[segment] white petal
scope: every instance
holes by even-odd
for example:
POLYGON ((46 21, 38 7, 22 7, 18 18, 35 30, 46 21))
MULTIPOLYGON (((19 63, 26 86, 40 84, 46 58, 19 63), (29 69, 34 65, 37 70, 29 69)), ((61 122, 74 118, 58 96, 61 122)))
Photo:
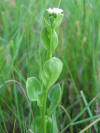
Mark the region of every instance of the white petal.
POLYGON ((49 12, 47 13, 53 14, 51 13, 59 14, 63 13, 63 10, 58 8, 50 8, 46 10, 49 12))

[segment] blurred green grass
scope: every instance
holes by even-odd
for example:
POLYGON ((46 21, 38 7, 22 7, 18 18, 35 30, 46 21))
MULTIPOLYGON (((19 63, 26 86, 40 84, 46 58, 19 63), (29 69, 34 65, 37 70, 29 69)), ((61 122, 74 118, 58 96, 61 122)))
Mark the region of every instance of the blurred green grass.
MULTIPOLYGON (((18 133, 26 133, 28 127, 30 128, 33 117, 34 108, 34 104, 28 101, 25 95, 25 84, 27 77, 35 75, 36 76, 39 72, 39 48, 41 47, 40 32, 42 28, 42 19, 43 13, 46 8, 53 7, 58 7, 60 2, 60 6, 64 11, 64 17, 63 22, 59 31, 57 31, 59 35, 59 45, 57 49, 55 54, 60 58, 61 58, 64 64, 64 68, 61 76, 59 79, 62 85, 63 89, 63 96, 61 104, 67 109, 71 118, 74 119, 75 116, 85 108, 84 104, 81 97, 80 91, 83 90, 84 93, 88 102, 93 98, 99 93, 100 69, 99 57, 100 41, 100 19, 99 15, 100 11, 100 0, 61 0, 63 1, 55 0, 18 0, 0 0, 0 133, 18 133), (73 105, 75 101, 78 105, 73 105)), ((58 125, 61 130, 69 124, 67 117, 64 113, 59 106, 57 111, 58 125)), ((89 124, 89 121, 84 124, 78 125, 71 127, 77 132, 78 132, 89 124)), ((95 101, 92 108, 91 106, 91 110, 94 115, 96 115, 95 111, 96 109, 96 103, 95 101)), ((89 117, 87 112, 80 118, 83 119, 89 117)), ((98 130, 100 130, 99 125, 98 126, 98 130)), ((64 132, 69 132, 69 128, 68 130, 64 132)), ((89 129, 89 133, 92 131, 89 129)), ((99 102, 100 97, 97 101, 99 102)))

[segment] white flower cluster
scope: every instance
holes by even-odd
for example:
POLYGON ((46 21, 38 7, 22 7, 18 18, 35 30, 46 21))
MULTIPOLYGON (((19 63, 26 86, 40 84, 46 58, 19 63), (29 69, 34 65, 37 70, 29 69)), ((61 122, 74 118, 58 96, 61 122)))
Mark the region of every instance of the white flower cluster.
POLYGON ((51 8, 47 9, 48 13, 53 14, 59 14, 63 13, 63 10, 58 8, 51 8))

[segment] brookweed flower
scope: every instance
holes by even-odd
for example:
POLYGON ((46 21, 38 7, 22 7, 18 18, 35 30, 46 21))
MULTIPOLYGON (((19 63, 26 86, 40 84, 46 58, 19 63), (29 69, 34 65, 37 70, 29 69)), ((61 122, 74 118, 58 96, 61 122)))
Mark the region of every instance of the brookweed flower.
POLYGON ((50 30, 51 28, 54 29, 60 26, 61 22, 62 22, 63 14, 63 10, 58 8, 50 8, 46 9, 44 16, 44 20, 46 25, 50 30))
POLYGON ((63 13, 63 10, 58 8, 51 8, 47 9, 48 13, 53 14, 59 14, 63 13))

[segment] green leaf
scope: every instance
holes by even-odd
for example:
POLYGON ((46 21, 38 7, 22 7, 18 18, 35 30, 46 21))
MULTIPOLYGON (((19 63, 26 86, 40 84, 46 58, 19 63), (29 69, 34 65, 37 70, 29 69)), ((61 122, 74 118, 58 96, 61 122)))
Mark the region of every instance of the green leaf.
POLYGON ((53 125, 53 133, 58 133, 58 129, 56 119, 56 115, 54 114, 52 115, 53 125))
POLYGON ((40 63, 41 67, 40 65, 41 71, 42 69, 44 64, 48 59, 49 55, 48 57, 48 53, 47 50, 43 47, 41 47, 40 50, 40 63))
POLYGON ((53 133, 53 123, 52 118, 49 117, 47 123, 47 133, 53 133))
POLYGON ((57 80, 62 70, 63 65, 60 59, 56 58, 57 57, 52 57, 52 58, 46 61, 43 67, 43 72, 42 70, 41 77, 43 82, 46 88, 47 86, 48 88, 54 84, 57 80))
MULTIPOLYGON (((48 133, 58 133, 58 129, 56 119, 56 117, 53 113, 52 117, 46 117, 46 121, 47 129, 46 128, 47 132, 48 133)), ((31 126, 32 131, 34 131, 34 133, 43 133, 43 124, 42 117, 40 116, 36 116, 38 117, 34 117, 36 118, 32 121, 31 126)))
POLYGON ((38 99, 39 94, 40 96, 41 90, 41 86, 39 80, 35 77, 31 77, 27 79, 26 84, 27 93, 28 97, 30 100, 31 101, 37 101, 38 99))
MULTIPOLYGON (((39 116, 35 117, 36 118, 32 121, 31 128, 33 132, 34 130, 34 133, 43 133, 43 124, 42 117, 40 116, 39 116)), ((47 127, 46 131, 47 129, 47 133, 53 133, 53 121, 51 117, 47 117, 46 115, 46 123, 47 127)))
POLYGON ((58 44, 58 37, 56 32, 54 31, 53 30, 52 36, 51 49, 53 52, 55 50, 58 44))
POLYGON ((58 43, 58 37, 56 32, 54 30, 52 33, 52 38, 51 40, 51 35, 50 30, 48 33, 47 28, 44 28, 41 33, 41 36, 44 47, 48 50, 50 49, 50 45, 51 45, 51 49, 53 52, 56 48, 58 43), (52 43, 51 41, 52 39, 52 43))
POLYGON ((31 128, 33 132, 34 130, 34 133, 43 133, 43 126, 42 117, 40 116, 39 116, 35 117, 36 118, 32 121, 31 128))
POLYGON ((48 117, 47 126, 47 133, 58 133, 58 129, 56 119, 55 113, 54 115, 53 113, 52 117, 48 117))
POLYGON ((62 95, 60 84, 57 84, 55 85, 50 89, 48 93, 48 97, 50 101, 50 105, 47 111, 47 114, 50 115, 55 111, 61 100, 61 93, 62 95))
POLYGON ((43 28, 41 34, 41 38, 44 46, 48 51, 50 47, 50 43, 49 32, 47 30, 47 28, 43 28))

